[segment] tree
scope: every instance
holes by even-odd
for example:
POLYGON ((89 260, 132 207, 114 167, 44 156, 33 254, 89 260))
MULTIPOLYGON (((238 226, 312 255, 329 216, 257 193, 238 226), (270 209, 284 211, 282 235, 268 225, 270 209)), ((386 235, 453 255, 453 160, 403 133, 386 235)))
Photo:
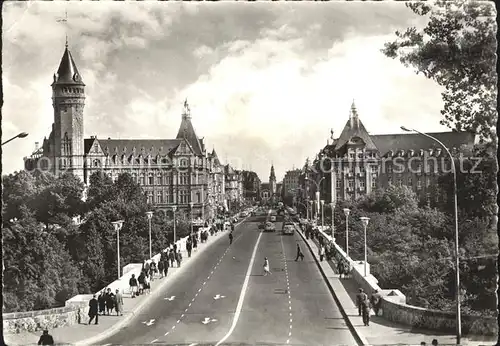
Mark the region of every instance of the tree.
POLYGON ((89 210, 93 209, 102 203, 111 200, 114 196, 114 192, 113 181, 110 176, 101 171, 96 171, 90 176, 89 181, 89 187, 87 193, 87 202, 89 210))
POLYGON ((385 189, 379 189, 367 196, 359 202, 358 206, 368 212, 391 213, 401 208, 405 208, 416 209, 418 205, 417 195, 409 188, 405 186, 398 186, 392 185, 385 189))
POLYGON ((445 88, 442 95, 444 101, 443 118, 440 123, 458 131, 469 131, 479 134, 481 141, 488 140, 496 143, 495 129, 496 123, 496 75, 495 71, 496 51, 496 28, 494 4, 490 2, 469 1, 465 0, 441 1, 430 4, 423 2, 410 2, 406 4, 415 14, 429 18, 425 29, 411 27, 404 32, 396 32, 397 39, 387 43, 382 51, 387 57, 398 58, 406 66, 412 66, 417 73, 422 73, 428 78, 432 79, 445 88))

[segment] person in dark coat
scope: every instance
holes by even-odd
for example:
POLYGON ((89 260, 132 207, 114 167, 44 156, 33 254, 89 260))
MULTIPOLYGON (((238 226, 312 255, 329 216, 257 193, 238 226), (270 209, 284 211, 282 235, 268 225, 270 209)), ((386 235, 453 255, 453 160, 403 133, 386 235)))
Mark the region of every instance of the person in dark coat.
POLYGON ((150 270, 149 274, 151 282, 152 281, 154 281, 155 272, 156 274, 157 272, 157 266, 154 260, 152 260, 150 266, 150 270))
POLYGON ((129 281, 130 290, 132 298, 135 298, 138 291, 138 283, 136 277, 135 279, 135 274, 132 274, 132 275, 129 281))
POLYGON ((382 297, 378 290, 374 290, 374 292, 371 297, 371 303, 376 316, 378 316, 379 311, 381 306, 382 301, 382 297))
POLYGON ((170 266, 173 267, 174 265, 175 258, 175 254, 172 248, 169 253, 170 266))
POLYGON ((110 288, 108 288, 106 294, 106 305, 107 315, 109 315, 113 312, 114 308, 114 295, 110 288))
POLYGON ((163 259, 162 257, 158 263, 158 269, 160 277, 160 279, 163 278, 164 274, 164 264, 163 259))
POLYGON ((196 252, 197 246, 198 241, 195 235, 193 238, 193 248, 196 252))
POLYGON ((342 279, 342 275, 344 274, 344 266, 342 262, 342 261, 339 260, 337 263, 337 269, 339 274, 339 278, 342 279))
POLYGON ((145 276, 144 272, 141 272, 141 273, 137 279, 139 286, 139 294, 142 294, 144 292, 145 276))
POLYGON ((166 277, 168 274, 169 265, 169 261, 168 258, 165 257, 165 258, 163 262, 164 276, 166 277))
POLYGON ((233 235, 231 231, 229 234, 230 246, 232 244, 233 240, 233 235))
POLYGON ((300 257, 302 261, 304 258, 304 256, 298 243, 297 245, 297 253, 295 261, 299 261, 298 260, 300 257))
POLYGON ((88 324, 90 325, 92 321, 94 318, 95 316, 95 323, 97 326, 98 322, 98 302, 96 298, 96 295, 94 294, 92 299, 89 302, 89 310, 88 314, 90 319, 89 320, 88 324))
POLYGON ((38 342, 38 345, 54 345, 54 341, 52 336, 48 333, 48 330, 44 330, 42 336, 41 334, 40 338, 38 342))
POLYGON ((104 315, 105 313, 106 304, 105 297, 105 292, 103 291, 101 291, 98 298, 99 314, 100 314, 104 315))
POLYGON ((176 242, 173 246, 174 253, 177 253, 177 244, 176 242))
POLYGON ((189 238, 188 241, 186 243, 186 248, 188 255, 188 257, 191 257, 192 245, 192 243, 189 238))
POLYGON ((175 254, 177 265, 177 267, 180 267, 182 262, 182 255, 180 250, 177 250, 179 251, 175 254))

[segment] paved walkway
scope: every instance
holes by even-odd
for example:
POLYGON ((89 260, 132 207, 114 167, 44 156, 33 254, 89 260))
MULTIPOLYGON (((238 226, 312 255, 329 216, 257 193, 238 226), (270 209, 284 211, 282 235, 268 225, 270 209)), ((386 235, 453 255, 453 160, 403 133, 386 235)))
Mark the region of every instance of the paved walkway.
MULTIPOLYGON (((132 299, 128 291, 124 295, 124 311, 123 316, 99 316, 99 322, 96 326, 93 321, 91 325, 88 325, 88 316, 82 316, 82 320, 80 324, 56 328, 48 331, 53 337, 56 344, 72 344, 89 343, 88 341, 114 330, 125 328, 126 322, 135 314, 137 314, 148 298, 152 297, 166 284, 179 275, 192 259, 197 257, 197 254, 203 251, 211 244, 222 237, 226 237, 228 232, 222 231, 213 236, 209 236, 206 243, 202 243, 198 242, 198 249, 192 252, 191 259, 183 250, 183 260, 180 268, 174 267, 169 268, 168 277, 161 279, 156 279, 151 282, 151 294, 147 295, 144 294, 138 297, 132 299)), ((6 345, 11 346, 37 344, 42 332, 31 333, 25 332, 26 333, 4 335, 6 345)), ((99 342, 90 342, 90 344, 96 344, 99 342)))
MULTIPOLYGON (((379 316, 375 316, 373 312, 371 317, 369 326, 364 326, 361 316, 358 316, 358 311, 355 304, 357 292, 359 288, 354 279, 340 279, 336 271, 336 263, 332 261, 319 262, 321 268, 327 277, 330 284, 338 298, 356 332, 365 345, 419 345, 424 340, 429 346, 433 339, 437 339, 440 345, 456 345, 456 336, 449 334, 439 333, 435 331, 431 331, 421 330, 389 321, 379 316)), ((496 341, 495 337, 479 336, 474 336, 470 335, 462 338, 461 345, 469 345, 473 346, 488 345, 495 345, 496 341)), ((318 244, 317 240, 306 240, 302 232, 298 231, 309 245, 314 257, 318 260, 318 244)))

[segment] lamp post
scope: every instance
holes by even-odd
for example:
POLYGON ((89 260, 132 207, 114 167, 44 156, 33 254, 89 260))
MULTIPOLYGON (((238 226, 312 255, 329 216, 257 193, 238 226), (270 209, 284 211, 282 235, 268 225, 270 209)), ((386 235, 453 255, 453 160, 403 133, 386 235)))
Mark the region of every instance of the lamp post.
POLYGON ((193 212, 193 207, 194 203, 193 202, 189 202, 190 210, 190 233, 192 238, 193 232, 193 215, 192 210, 193 212))
POLYGON ((367 247, 366 232, 367 228, 370 218, 366 217, 361 217, 360 220, 362 221, 364 228, 364 277, 368 276, 367 275, 367 247))
POLYGON ((346 217, 346 257, 349 257, 348 237, 348 218, 350 213, 350 209, 346 208, 343 209, 343 210, 346 217))
POLYGON ((17 138, 24 138, 28 136, 28 133, 24 132, 22 132, 20 133, 6 141, 1 144, 2 146, 13 140, 17 138))
POLYGON ((147 211, 146 214, 148 219, 149 225, 149 257, 151 260, 152 256, 152 244, 151 227, 151 222, 153 214, 153 212, 151 211, 147 211))
POLYGON ((321 200, 321 221, 322 229, 323 231, 324 223, 324 205, 325 201, 323 200, 321 200))
POLYGON ((122 228, 124 222, 123 220, 113 221, 112 223, 116 232, 117 232, 117 266, 118 280, 121 276, 120 259, 120 248, 119 233, 122 228))
POLYGON ((173 205, 175 206, 172 206, 173 214, 173 237, 174 245, 176 242, 176 212, 177 206, 173 205))
POLYGON ((458 226, 458 222, 457 189, 457 185, 456 168, 455 164, 454 159, 447 147, 440 141, 434 137, 416 130, 414 129, 409 129, 401 125, 401 129, 408 132, 415 132, 432 140, 436 142, 445 150, 449 157, 451 162, 453 177, 454 208, 455 238, 455 263, 456 271, 455 282, 456 290, 455 294, 456 304, 456 344, 460 346, 461 338, 461 316, 460 293, 460 286, 459 263, 459 243, 458 226))
POLYGON ((331 222, 332 230, 332 238, 334 242, 335 240, 335 234, 334 221, 334 217, 335 203, 333 202, 330 203, 331 208, 331 212, 332 224, 331 222))
POLYGON ((313 182, 315 184, 316 188, 316 194, 315 192, 316 198, 316 214, 315 216, 316 220, 317 220, 319 212, 320 194, 320 186, 321 182, 326 178, 324 177, 323 177, 317 182, 306 177, 305 180, 309 182, 313 182))

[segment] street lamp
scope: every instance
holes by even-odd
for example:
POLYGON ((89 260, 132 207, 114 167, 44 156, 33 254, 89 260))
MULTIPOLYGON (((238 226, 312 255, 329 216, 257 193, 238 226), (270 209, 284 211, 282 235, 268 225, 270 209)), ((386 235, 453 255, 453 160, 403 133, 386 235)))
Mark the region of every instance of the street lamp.
POLYGON ((2 146, 13 140, 17 138, 24 138, 28 136, 28 133, 24 132, 22 132, 17 135, 4 142, 1 144, 2 146))
POLYGON ((172 206, 173 214, 173 237, 174 245, 176 242, 176 212, 177 206, 173 205, 175 206, 172 206))
POLYGON ((113 221, 112 223, 116 232, 117 232, 117 264, 118 280, 121 276, 120 259, 120 248, 119 233, 122 228, 124 221, 124 220, 113 221))
POLYGON ((343 209, 343 210, 346 217, 346 257, 349 257, 348 237, 348 218, 350 213, 350 209, 346 208, 343 209))
POLYGON ((323 200, 321 200, 321 220, 322 230, 324 226, 324 205, 325 201, 323 200))
POLYGON ((150 211, 146 212, 146 213, 149 223, 149 257, 151 260, 152 256, 152 245, 151 228, 151 222, 153 214, 153 212, 151 211, 150 211))
POLYGON ((335 242, 335 235, 334 231, 335 233, 334 222, 334 215, 335 203, 333 202, 330 203, 331 209, 332 226, 332 238, 335 242))
POLYGON ((367 248, 366 231, 370 218, 366 217, 361 217, 360 220, 362 221, 364 228, 364 277, 368 276, 367 275, 367 248))
POLYGON ((193 235, 193 214, 192 216, 193 207, 194 203, 193 202, 189 202, 190 210, 190 218, 191 220, 190 224, 191 224, 190 228, 191 238, 193 235))
POLYGON ((447 147, 440 141, 434 137, 416 130, 414 129, 409 129, 401 125, 401 129, 408 132, 415 132, 432 140, 438 143, 446 152, 450 158, 452 168, 453 176, 454 209, 455 237, 455 263, 456 271, 455 282, 456 290, 455 294, 456 304, 456 344, 459 345, 461 341, 461 317, 460 294, 460 286, 459 263, 459 247, 458 226, 458 222, 457 189, 457 185, 456 168, 455 164, 454 159, 447 147))
POLYGON ((323 177, 317 182, 307 177, 305 177, 305 180, 309 182, 313 182, 315 184, 316 188, 316 204, 317 210, 316 217, 317 219, 319 211, 320 195, 320 186, 321 182, 326 178, 324 177, 323 177))

